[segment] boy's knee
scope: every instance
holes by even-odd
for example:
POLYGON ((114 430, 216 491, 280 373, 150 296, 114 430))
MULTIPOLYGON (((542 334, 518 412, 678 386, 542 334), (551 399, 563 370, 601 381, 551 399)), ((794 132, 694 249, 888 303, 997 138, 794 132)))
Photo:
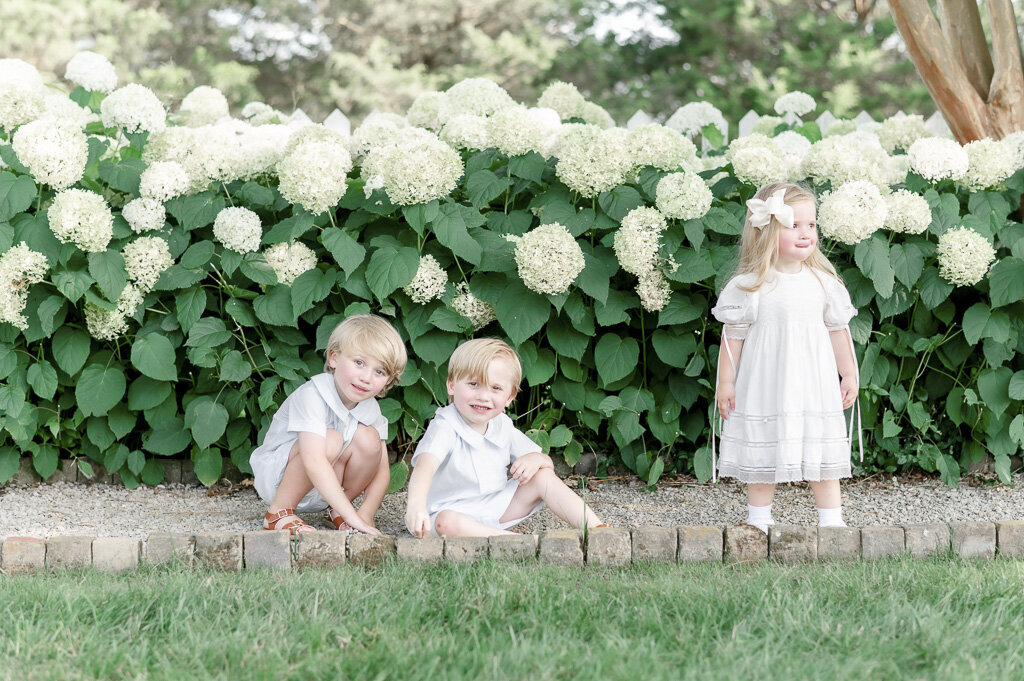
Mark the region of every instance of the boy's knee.
POLYGON ((459 524, 460 517, 458 513, 448 510, 442 510, 436 517, 434 523, 434 529, 439 536, 449 536, 456 532, 459 524))
POLYGON ((375 428, 360 424, 357 428, 352 440, 351 446, 356 454, 361 456, 372 457, 379 456, 381 449, 381 440, 379 434, 375 428))

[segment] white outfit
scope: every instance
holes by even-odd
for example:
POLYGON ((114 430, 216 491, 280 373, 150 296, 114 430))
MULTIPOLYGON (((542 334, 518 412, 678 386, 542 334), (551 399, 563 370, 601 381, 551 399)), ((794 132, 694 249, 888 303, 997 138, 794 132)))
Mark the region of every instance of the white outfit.
MULTIPOLYGON (((744 340, 735 379, 735 407, 723 425, 718 471, 722 477, 733 477, 747 483, 830 480, 851 476, 851 445, 843 411, 836 360, 828 332, 848 328, 848 322, 857 312, 844 285, 832 277, 805 267, 798 273, 777 273, 757 291, 744 291, 739 285, 750 286, 757 278, 749 274, 734 277, 726 286, 711 314, 725 324, 724 337, 744 340)), ((730 361, 728 352, 722 361, 730 361)))
POLYGON ((431 483, 427 498, 427 509, 431 523, 431 535, 437 536, 434 526, 436 515, 443 510, 456 511, 486 525, 500 529, 507 529, 523 521, 543 506, 541 501, 525 516, 506 522, 500 521, 518 487, 518 481, 508 478, 508 467, 524 454, 541 451, 539 447, 516 427, 505 413, 490 420, 485 434, 478 433, 460 416, 454 404, 437 409, 411 460, 414 467, 422 454, 428 453, 437 458, 440 463, 431 483))
MULTIPOLYGON (((347 409, 341 401, 332 373, 322 373, 314 377, 289 395, 274 416, 263 442, 249 457, 254 476, 254 487, 263 501, 271 502, 283 477, 292 447, 302 431, 325 437, 329 428, 339 432, 343 438, 342 452, 349 445, 359 424, 371 426, 377 430, 382 440, 387 440, 388 423, 374 397, 358 402, 352 410, 347 409)), ((325 510, 329 505, 314 487, 295 508, 300 512, 325 510)))

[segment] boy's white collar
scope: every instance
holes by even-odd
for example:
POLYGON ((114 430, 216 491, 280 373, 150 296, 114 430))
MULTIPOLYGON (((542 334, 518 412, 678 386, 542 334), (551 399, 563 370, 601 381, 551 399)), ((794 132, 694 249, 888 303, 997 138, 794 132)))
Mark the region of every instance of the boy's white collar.
POLYGON ((324 372, 313 377, 312 382, 318 393, 341 420, 346 420, 351 417, 365 425, 373 425, 380 416, 380 408, 375 398, 370 398, 357 403, 352 409, 348 409, 343 403, 338 392, 332 373, 324 372))

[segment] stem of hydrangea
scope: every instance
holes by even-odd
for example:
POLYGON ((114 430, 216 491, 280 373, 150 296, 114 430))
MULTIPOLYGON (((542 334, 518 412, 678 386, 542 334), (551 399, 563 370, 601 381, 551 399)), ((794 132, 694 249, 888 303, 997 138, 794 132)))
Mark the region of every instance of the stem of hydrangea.
POLYGON ((221 181, 222 188, 231 206, 234 207, 234 203, 225 183, 221 181))
POLYGON ((645 316, 642 308, 640 311, 641 339, 642 376, 641 386, 646 387, 647 368, 646 363, 646 347, 647 339, 645 329, 644 318, 645 316))
POLYGON ((337 227, 334 216, 334 211, 329 209, 327 212, 328 214, 331 225, 335 228, 337 227))

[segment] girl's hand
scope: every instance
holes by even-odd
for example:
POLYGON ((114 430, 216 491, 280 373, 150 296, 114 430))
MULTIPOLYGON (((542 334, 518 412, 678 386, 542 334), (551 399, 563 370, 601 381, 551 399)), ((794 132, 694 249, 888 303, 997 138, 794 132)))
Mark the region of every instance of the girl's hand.
POLYGON ((520 484, 524 484, 530 481, 537 471, 544 467, 549 458, 538 452, 534 452, 525 455, 516 460, 510 467, 510 473, 513 479, 517 480, 520 484))
POLYGON ((850 375, 842 378, 840 384, 842 403, 844 409, 851 407, 856 401, 859 390, 859 381, 857 376, 850 375))
POLYGON ((370 523, 366 522, 356 513, 352 519, 345 519, 345 521, 339 528, 339 530, 343 531, 347 529, 351 529, 364 534, 371 535, 379 535, 382 533, 370 523))
POLYGON ((735 390, 734 383, 720 383, 718 387, 717 404, 719 411, 724 419, 728 419, 730 414, 735 408, 735 390))
POLYGON ((408 527, 415 537, 422 538, 430 535, 430 522, 429 515, 425 508, 415 509, 409 508, 405 518, 408 527))
MULTIPOLYGON (((371 533, 359 528, 353 527, 348 521, 344 522, 338 527, 339 531, 354 530, 367 534, 371 534, 371 533)), ((362 522, 361 528, 367 526, 372 529, 376 529, 373 523, 373 518, 366 518, 361 515, 358 516, 362 522)), ((379 534, 379 531, 375 532, 379 534)))

